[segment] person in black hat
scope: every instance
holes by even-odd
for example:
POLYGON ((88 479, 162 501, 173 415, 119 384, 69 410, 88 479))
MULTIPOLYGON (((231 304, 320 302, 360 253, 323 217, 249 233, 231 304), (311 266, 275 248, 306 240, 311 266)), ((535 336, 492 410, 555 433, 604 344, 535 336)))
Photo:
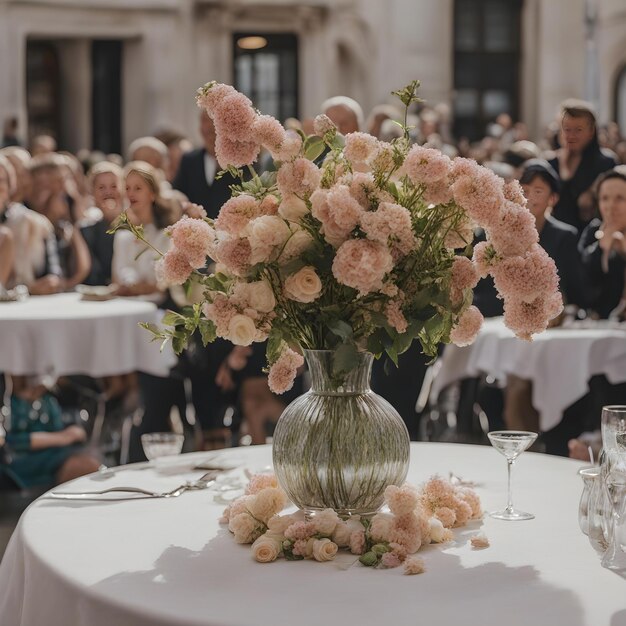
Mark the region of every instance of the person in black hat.
POLYGON ((535 217, 537 230, 539 234, 539 243, 554 260, 560 277, 560 287, 566 305, 574 305, 579 308, 586 308, 587 300, 582 263, 577 247, 578 233, 575 227, 555 219, 550 213, 558 201, 561 186, 559 178, 555 170, 547 161, 540 159, 531 159, 525 163, 520 179, 524 194, 528 202, 527 207, 535 217))

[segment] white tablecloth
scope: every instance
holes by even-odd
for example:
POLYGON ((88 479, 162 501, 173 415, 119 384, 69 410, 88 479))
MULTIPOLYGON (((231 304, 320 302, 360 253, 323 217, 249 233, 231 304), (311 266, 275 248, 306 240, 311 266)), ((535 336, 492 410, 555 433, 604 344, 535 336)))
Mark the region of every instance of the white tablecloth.
POLYGON ((22 302, 0 302, 0 371, 20 375, 50 375, 56 377, 68 374, 82 374, 98 377, 141 370, 159 376, 166 376, 175 359, 169 343, 164 352, 160 352, 160 343, 152 342, 150 333, 138 326, 140 322, 157 323, 161 316, 155 304, 136 299, 118 298, 103 302, 82 300, 77 292, 47 296, 33 296, 22 302))
MULTIPOLYGON (((624 626, 626 622, 626 581, 601 567, 598 556, 578 529, 577 508, 582 486, 575 461, 526 452, 517 461, 514 478, 515 502, 520 508, 537 514, 532 521, 506 522, 487 517, 455 532, 455 542, 442 546, 430 546, 420 551, 428 570, 421 576, 404 576, 400 570, 372 570, 356 564, 344 571, 339 565, 355 561, 350 554, 333 563, 277 561, 271 564, 254 563, 249 546, 236 545, 228 531, 217 523, 224 506, 215 502, 216 491, 189 492, 176 499, 89 504, 38 499, 23 515, 0 566, 0 613, 2 626, 189 626, 364 625, 401 624, 507 626, 624 626), (485 532, 492 545, 485 550, 472 550, 468 539, 477 532, 485 532)), ((478 490, 486 511, 504 507, 506 496, 506 461, 497 451, 488 447, 455 444, 413 443, 409 481, 416 485, 437 471, 446 477, 449 471, 480 483, 478 490)), ((197 461, 213 454, 204 452, 180 457, 181 471, 172 466, 143 470, 128 468, 109 478, 85 477, 63 487, 67 491, 123 485, 168 489, 202 473, 185 471, 197 461)), ((223 451, 217 456, 259 471, 271 462, 270 446, 223 451)))
POLYGON ((532 342, 517 339, 499 317, 485 322, 474 344, 462 348, 452 345, 446 346, 441 361, 441 365, 431 389, 431 399, 435 401, 441 390, 451 383, 464 378, 482 375, 489 375, 504 384, 509 373, 533 382, 532 403, 540 415, 540 427, 542 431, 548 431, 560 422, 564 410, 587 393, 589 379, 596 374, 605 374, 611 383, 626 382, 626 329, 604 327, 588 328, 554 328, 535 336, 532 342))

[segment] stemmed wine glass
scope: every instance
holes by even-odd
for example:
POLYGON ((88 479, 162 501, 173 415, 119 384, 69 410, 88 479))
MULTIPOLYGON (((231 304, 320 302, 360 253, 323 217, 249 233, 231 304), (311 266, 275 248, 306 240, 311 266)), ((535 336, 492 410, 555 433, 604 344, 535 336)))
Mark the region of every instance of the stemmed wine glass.
POLYGON ((514 509, 512 497, 512 488, 511 479, 512 469, 515 459, 535 441, 538 435, 537 433, 525 431, 493 431, 488 433, 488 437, 493 447, 501 453, 507 459, 508 475, 508 488, 507 507, 502 511, 491 512, 490 516, 499 519, 512 521, 517 520, 521 520, 534 519, 535 515, 514 509))

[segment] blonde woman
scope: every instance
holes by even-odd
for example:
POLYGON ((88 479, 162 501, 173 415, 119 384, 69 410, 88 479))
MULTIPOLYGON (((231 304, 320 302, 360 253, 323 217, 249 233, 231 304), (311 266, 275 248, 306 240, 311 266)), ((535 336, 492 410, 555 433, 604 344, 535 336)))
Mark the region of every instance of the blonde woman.
MULTIPOLYGON (((124 170, 126 194, 128 205, 127 213, 130 220, 137 225, 142 225, 145 239, 155 248, 165 254, 171 242, 164 229, 175 222, 178 217, 161 198, 161 173, 146 162, 136 161, 128 164, 124 170)), ((165 290, 158 284, 155 268, 156 253, 144 243, 137 241, 130 231, 118 231, 115 235, 113 247, 112 272, 112 279, 116 287, 116 294, 122 296, 141 296, 162 305, 166 298, 165 290)))

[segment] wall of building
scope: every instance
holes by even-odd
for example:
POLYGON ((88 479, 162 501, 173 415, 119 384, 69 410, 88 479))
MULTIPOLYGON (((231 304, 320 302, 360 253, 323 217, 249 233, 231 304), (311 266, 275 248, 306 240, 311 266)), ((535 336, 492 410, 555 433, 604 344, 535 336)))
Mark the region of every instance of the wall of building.
MULTIPOLYGON (((366 111, 378 103, 392 101, 390 92, 417 77, 422 81, 421 95, 431 103, 453 101, 453 0, 310 0, 303 2, 283 0, 243 0, 224 2, 209 0, 47 0, 0 0, 0 75, 4 87, 0 92, 0 118, 17 113, 21 129, 26 129, 26 41, 31 38, 51 39, 58 42, 65 99, 63 122, 65 147, 74 151, 91 145, 91 80, 88 53, 90 41, 95 38, 123 39, 123 145, 164 126, 173 126, 197 138, 197 111, 194 101, 194 90, 208 80, 232 81, 232 32, 241 31, 290 32, 299 35, 301 117, 315 116, 323 99, 340 92, 358 99, 366 111)), ((584 3, 597 2, 598 88, 600 120, 605 121, 614 116, 614 95, 616 75, 626 63, 626 6, 622 0, 525 0, 522 17, 522 61, 521 112, 534 135, 553 118, 560 102, 567 97, 586 97, 584 3)))

